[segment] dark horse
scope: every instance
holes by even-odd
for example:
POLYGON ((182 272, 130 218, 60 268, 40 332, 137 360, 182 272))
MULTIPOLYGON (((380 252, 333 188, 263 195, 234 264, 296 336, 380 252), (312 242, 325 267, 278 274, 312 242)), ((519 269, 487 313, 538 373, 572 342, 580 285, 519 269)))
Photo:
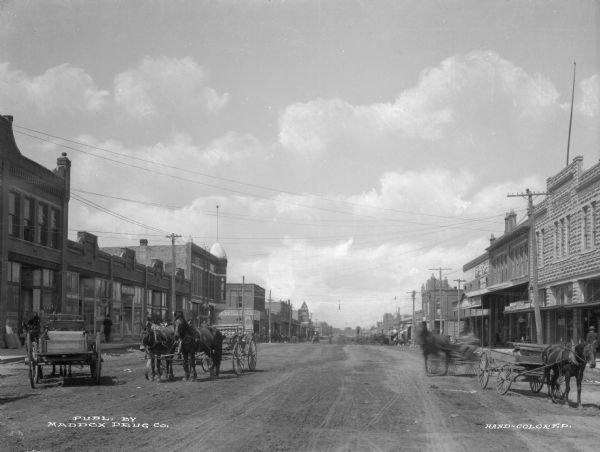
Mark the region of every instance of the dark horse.
POLYGON ((419 334, 420 341, 423 355, 426 373, 439 373, 442 375, 446 375, 448 369, 452 347, 447 338, 438 334, 432 333, 423 328, 419 334))
POLYGON ((178 316, 175 322, 175 340, 180 341, 179 351, 181 352, 183 359, 183 364, 186 382, 190 379, 190 371, 194 380, 197 378, 195 362, 195 354, 198 352, 203 352, 211 359, 212 363, 210 370, 210 377, 219 375, 222 356, 222 347, 224 336, 220 331, 212 327, 203 326, 199 328, 195 328, 188 323, 182 316, 178 316))
POLYGON ((165 369, 166 375, 169 380, 173 380, 173 355, 176 343, 175 344, 174 333, 171 327, 161 327, 154 325, 143 330, 141 334, 141 344, 145 349, 147 357, 147 363, 145 375, 146 379, 149 379, 149 372, 151 369, 152 375, 154 381, 158 372, 159 381, 162 377, 161 360, 164 359, 165 363, 165 369))
POLYGON ((564 398, 568 404, 568 399, 570 388, 570 380, 572 376, 576 376, 577 388, 577 408, 581 407, 581 384, 586 366, 589 362, 590 368, 595 368, 596 353, 594 345, 584 343, 576 345, 573 350, 561 344, 553 344, 544 349, 542 353, 542 359, 545 366, 544 372, 548 390, 548 395, 554 401, 564 398), (560 376, 564 376, 565 380, 565 390, 564 397, 560 392, 559 386, 557 382, 560 376))

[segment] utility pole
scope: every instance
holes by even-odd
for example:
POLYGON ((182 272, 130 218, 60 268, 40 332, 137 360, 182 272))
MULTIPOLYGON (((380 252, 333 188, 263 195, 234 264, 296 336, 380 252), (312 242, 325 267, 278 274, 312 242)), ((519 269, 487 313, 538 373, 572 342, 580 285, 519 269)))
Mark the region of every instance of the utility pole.
POLYGON ((288 305, 290 313, 289 321, 288 336, 288 340, 291 341, 291 333, 292 315, 292 308, 291 301, 292 300, 288 299, 288 305))
POLYGON ((171 283, 171 302, 169 308, 170 313, 171 311, 171 321, 174 321, 174 317, 176 305, 175 296, 176 298, 175 281, 176 262, 175 243, 175 239, 182 236, 174 233, 172 233, 166 236, 166 237, 171 239, 172 249, 172 260, 171 283))
POLYGON ((457 290, 457 299, 458 327, 458 336, 460 336, 461 329, 460 318, 460 306, 461 302, 460 297, 460 286, 461 282, 467 281, 459 278, 454 280, 454 281, 458 283, 457 290))
POLYGON ((246 323, 245 320, 245 311, 244 296, 245 276, 243 276, 242 285, 242 293, 241 297, 242 305, 242 319, 243 331, 245 332, 246 323))
POLYGON ((529 261, 530 265, 530 281, 531 299, 534 309, 537 344, 541 345, 543 343, 542 330, 542 322, 540 308, 538 300, 538 280, 537 247, 535 225, 535 219, 533 201, 532 197, 535 195, 546 195, 549 193, 533 193, 527 188, 525 193, 509 194, 506 197, 527 197, 528 201, 528 215, 530 230, 530 257, 529 261))
POLYGON ((571 137, 572 120, 573 116, 574 96, 575 84, 576 62, 574 62, 573 78, 572 91, 572 100, 570 114, 569 126, 568 133, 567 154, 566 159, 566 166, 570 165, 569 164, 570 139, 571 137))
POLYGON ((414 290, 406 293, 411 294, 412 298, 412 317, 411 336, 411 340, 413 345, 415 344, 415 340, 414 340, 416 329, 415 307, 415 303, 416 291, 414 290))
POLYGON ((269 343, 271 343, 271 338, 272 334, 271 329, 271 290, 269 290, 269 302, 268 317, 268 321, 269 329, 268 327, 269 335, 269 343))
MULTIPOLYGON (((438 267, 440 268, 431 268, 428 270, 438 270, 439 272, 439 290, 440 312, 440 334, 443 334, 442 319, 442 271, 447 270, 452 270, 449 268, 444 268, 438 267)), ((435 325, 435 309, 433 313, 434 323, 434 327, 435 325)))

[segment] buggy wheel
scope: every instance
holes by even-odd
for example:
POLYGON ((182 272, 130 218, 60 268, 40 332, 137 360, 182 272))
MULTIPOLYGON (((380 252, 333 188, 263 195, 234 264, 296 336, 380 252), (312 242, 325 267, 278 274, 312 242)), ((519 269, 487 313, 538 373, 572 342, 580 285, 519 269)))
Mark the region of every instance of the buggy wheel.
POLYGON ((447 374, 448 370, 448 358, 445 352, 441 351, 437 351, 439 352, 427 355, 426 361, 426 365, 427 373, 431 375, 438 375, 442 376, 447 374))
MULTIPOLYGON (((552 402, 556 403, 560 401, 564 398, 565 394, 566 387, 565 382, 565 377, 559 365, 557 372, 558 372, 558 377, 556 380, 556 384, 552 385, 550 393, 551 393, 552 402)), ((552 377, 551 380, 552 382, 552 377)))
POLYGON ((486 353, 482 353, 479 361, 479 365, 477 369, 477 377, 481 388, 484 389, 487 387, 489 380, 490 374, 489 365, 489 361, 486 353))
POLYGON ((251 339, 248 344, 247 356, 248 366, 248 367, 250 371, 254 371, 256 369, 257 357, 257 347, 256 343, 254 339, 251 339))
POLYGON ((535 393, 539 393, 541 390, 543 386, 544 382, 544 378, 541 376, 534 376, 536 375, 529 377, 529 383, 531 391, 535 393))
POLYGON ((497 376, 497 380, 496 389, 499 394, 502 395, 506 394, 510 388, 513 380, 511 375, 512 371, 510 364, 505 364, 500 371, 497 376))
POLYGON ((234 345, 232 353, 232 360, 233 370, 236 375, 240 375, 244 372, 243 354, 241 345, 237 341, 234 345))

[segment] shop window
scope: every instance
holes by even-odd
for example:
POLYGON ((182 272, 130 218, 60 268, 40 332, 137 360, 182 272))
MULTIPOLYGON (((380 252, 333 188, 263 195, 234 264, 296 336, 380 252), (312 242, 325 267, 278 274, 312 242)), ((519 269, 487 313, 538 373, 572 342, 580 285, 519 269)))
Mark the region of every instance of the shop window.
POLYGON ((19 237, 20 235, 19 225, 20 205, 20 195, 14 192, 9 192, 8 215, 8 235, 15 237, 19 237))

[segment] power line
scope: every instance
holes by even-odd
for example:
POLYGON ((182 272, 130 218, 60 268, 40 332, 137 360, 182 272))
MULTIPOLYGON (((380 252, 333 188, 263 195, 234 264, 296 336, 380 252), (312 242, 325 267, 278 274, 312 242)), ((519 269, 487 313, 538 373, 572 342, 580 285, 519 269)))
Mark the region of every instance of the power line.
MULTIPOLYGON (((413 214, 430 217, 448 219, 461 219, 465 221, 479 221, 478 219, 460 218, 452 216, 414 212, 397 209, 379 207, 366 205, 343 200, 334 200, 308 193, 302 193, 278 189, 239 181, 234 179, 211 175, 206 173, 170 165, 164 163, 120 153, 79 141, 73 140, 22 126, 14 125, 14 127, 68 142, 98 150, 114 155, 155 165, 159 165, 162 168, 167 168, 201 176, 277 193, 283 193, 295 196, 307 196, 329 202, 338 203, 343 203, 348 205, 376 210, 405 214, 413 214)), ((43 141, 94 157, 104 159, 122 165, 128 166, 161 175, 178 179, 184 181, 195 183, 209 187, 263 199, 268 199, 277 202, 284 202, 291 205, 296 205, 302 207, 328 211, 345 214, 350 214, 344 211, 338 211, 315 206, 286 202, 221 186, 204 183, 196 180, 188 179, 154 170, 92 153, 44 138, 16 130, 16 132, 21 134, 38 140, 43 141)))

